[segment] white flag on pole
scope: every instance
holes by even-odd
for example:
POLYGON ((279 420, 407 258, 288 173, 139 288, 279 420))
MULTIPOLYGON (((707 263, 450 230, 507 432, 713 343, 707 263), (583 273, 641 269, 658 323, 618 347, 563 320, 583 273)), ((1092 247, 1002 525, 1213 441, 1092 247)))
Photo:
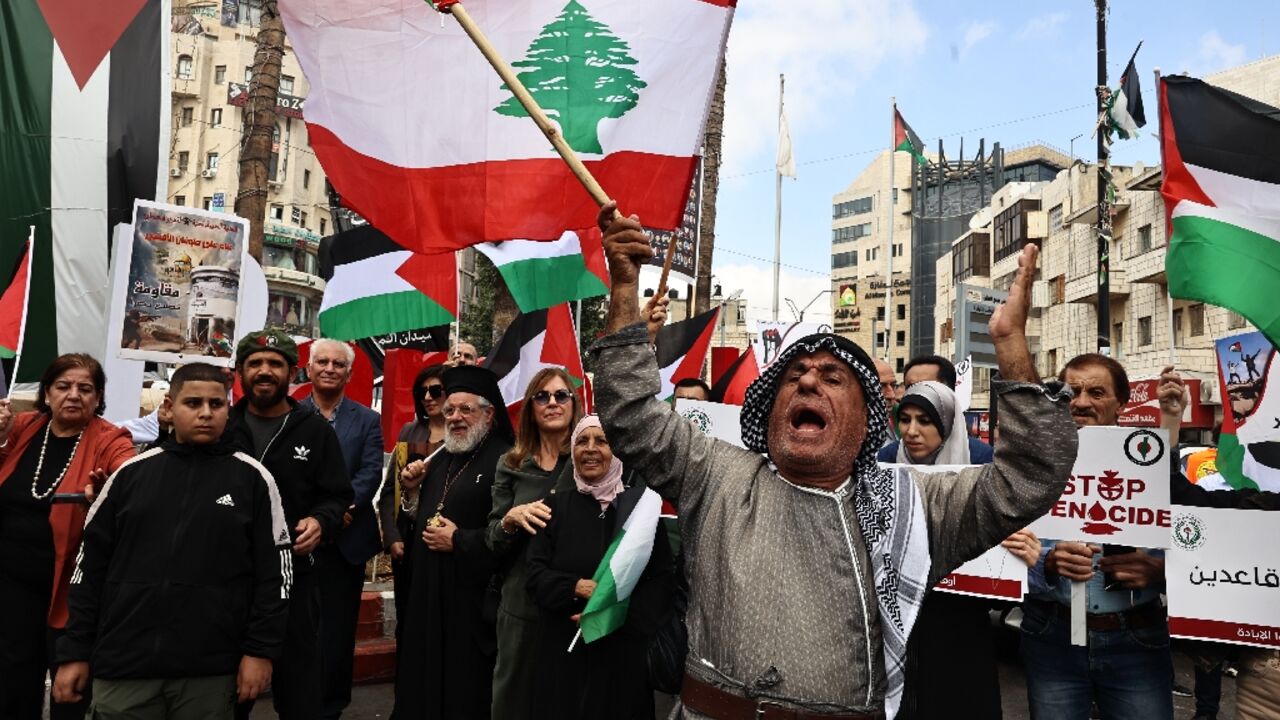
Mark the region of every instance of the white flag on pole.
POLYGON ((780 111, 778 146, 777 150, 776 167, 778 173, 784 177, 796 178, 796 169, 791 140, 789 133, 789 128, 784 109, 780 111))

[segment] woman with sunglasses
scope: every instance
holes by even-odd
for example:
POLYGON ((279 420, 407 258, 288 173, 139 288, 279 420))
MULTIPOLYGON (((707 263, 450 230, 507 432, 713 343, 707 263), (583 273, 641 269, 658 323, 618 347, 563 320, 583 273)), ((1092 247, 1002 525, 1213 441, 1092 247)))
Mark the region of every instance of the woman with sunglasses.
POLYGON ((489 517, 488 543, 498 561, 502 588, 496 619, 498 652, 493 681, 492 717, 507 720, 533 719, 535 653, 541 628, 538 609, 526 589, 526 555, 529 539, 545 526, 551 515, 550 503, 556 491, 574 487, 569 441, 572 431, 583 415, 569 375, 561 368, 545 368, 534 375, 525 392, 517 426, 516 444, 498 465, 493 487, 493 507, 489 517))
POLYGON ((380 495, 378 508, 384 545, 392 560, 393 584, 397 617, 402 617, 409 586, 410 555, 416 543, 406 543, 403 539, 416 537, 415 519, 417 515, 418 495, 423 476, 402 476, 403 470, 410 463, 428 457, 442 445, 445 437, 445 424, 442 410, 444 402, 443 365, 434 365, 421 369, 414 380, 412 393, 416 418, 402 427, 392 453, 380 495))

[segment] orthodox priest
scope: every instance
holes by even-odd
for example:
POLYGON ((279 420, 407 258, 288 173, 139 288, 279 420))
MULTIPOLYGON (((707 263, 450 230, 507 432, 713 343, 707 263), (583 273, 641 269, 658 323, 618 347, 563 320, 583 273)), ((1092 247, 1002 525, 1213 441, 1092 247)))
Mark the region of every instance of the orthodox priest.
POLYGON ((423 528, 418 549, 412 555, 411 583, 398 656, 394 720, 418 720, 425 718, 464 720, 489 717, 492 674, 496 648, 492 618, 485 618, 483 610, 495 563, 485 543, 493 477, 499 459, 512 447, 513 433, 496 377, 490 370, 461 364, 444 372, 445 395, 442 403, 446 430, 443 447, 428 460, 412 463, 403 470, 402 482, 410 486, 422 481, 418 502, 416 527, 423 528))
MULTIPOLYGON (((842 336, 824 333, 807 336, 788 346, 747 390, 740 418, 745 449, 710 438, 654 398, 660 388, 659 371, 640 316, 637 292, 639 266, 653 255, 637 217, 615 217, 612 202, 600 214, 612 285, 606 336, 594 345, 596 406, 614 450, 644 469, 645 481, 678 506, 691 597, 687 615, 689 646, 681 699, 684 718, 893 718, 901 700, 906 642, 925 593, 954 568, 980 554, 1048 510, 1060 496, 1075 459, 1078 440, 1068 407, 1069 392, 1041 384, 1024 335, 1037 249, 1024 247, 1007 302, 994 313, 989 328, 1003 380, 991 383, 1001 407, 1001 431, 994 464, 952 473, 927 474, 879 468, 874 459, 888 426, 875 364, 859 346, 842 336)), ((956 716, 964 716, 964 698, 956 698, 956 716)))

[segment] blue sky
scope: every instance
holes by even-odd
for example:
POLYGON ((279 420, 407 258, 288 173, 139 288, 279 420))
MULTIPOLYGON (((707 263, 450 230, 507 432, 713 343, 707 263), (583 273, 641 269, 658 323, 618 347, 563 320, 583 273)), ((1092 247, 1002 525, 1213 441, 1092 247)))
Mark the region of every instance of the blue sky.
MULTIPOLYGON (((718 211, 714 273, 727 292, 744 288, 750 318, 765 319, 770 314, 774 215, 774 165, 778 73, 787 74, 787 108, 799 179, 784 181, 782 295, 803 306, 829 283, 831 197, 846 187, 889 141, 892 95, 906 119, 932 149, 942 136, 950 155, 958 150, 961 136, 970 155, 981 137, 1009 148, 1040 141, 1067 151, 1074 135, 1077 155, 1093 160, 1094 150, 1095 16, 1091 1, 812 0, 802 3, 740 2, 730 39, 726 131, 718 211)), ((1112 87, 1139 40, 1145 41, 1138 58, 1149 122, 1141 139, 1117 147, 1116 162, 1158 164, 1160 151, 1148 132, 1156 118, 1152 69, 1201 75, 1280 53, 1280 3, 1273 0, 1119 0, 1111 10, 1108 43, 1109 80, 1112 87)), ((814 303, 805 320, 829 318, 826 299, 814 303)))

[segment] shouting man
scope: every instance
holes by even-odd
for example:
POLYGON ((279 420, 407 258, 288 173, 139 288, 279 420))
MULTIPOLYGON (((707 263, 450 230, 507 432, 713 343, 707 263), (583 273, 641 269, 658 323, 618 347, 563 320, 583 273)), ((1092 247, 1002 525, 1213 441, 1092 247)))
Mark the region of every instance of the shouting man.
POLYGON ((654 254, 637 218, 615 218, 612 202, 600 213, 612 282, 607 335, 595 345, 597 407, 615 451, 647 469, 646 481, 679 506, 691 595, 688 616, 689 646, 682 698, 686 718, 730 718, 759 716, 873 718, 894 715, 901 699, 905 645, 925 592, 964 561, 977 556, 1046 511, 1061 494, 1074 460, 1077 444, 1065 396, 1040 385, 1024 335, 1037 250, 1025 247, 1008 301, 992 316, 990 331, 1005 382, 993 384, 1002 406, 1003 443, 993 465, 952 473, 925 474, 879 468, 874 460, 888 426, 874 361, 855 343, 834 334, 814 334, 794 343, 748 388, 741 418, 745 450, 706 436, 654 398, 660 387, 659 371, 642 323, 636 290, 640 266, 654 254))

